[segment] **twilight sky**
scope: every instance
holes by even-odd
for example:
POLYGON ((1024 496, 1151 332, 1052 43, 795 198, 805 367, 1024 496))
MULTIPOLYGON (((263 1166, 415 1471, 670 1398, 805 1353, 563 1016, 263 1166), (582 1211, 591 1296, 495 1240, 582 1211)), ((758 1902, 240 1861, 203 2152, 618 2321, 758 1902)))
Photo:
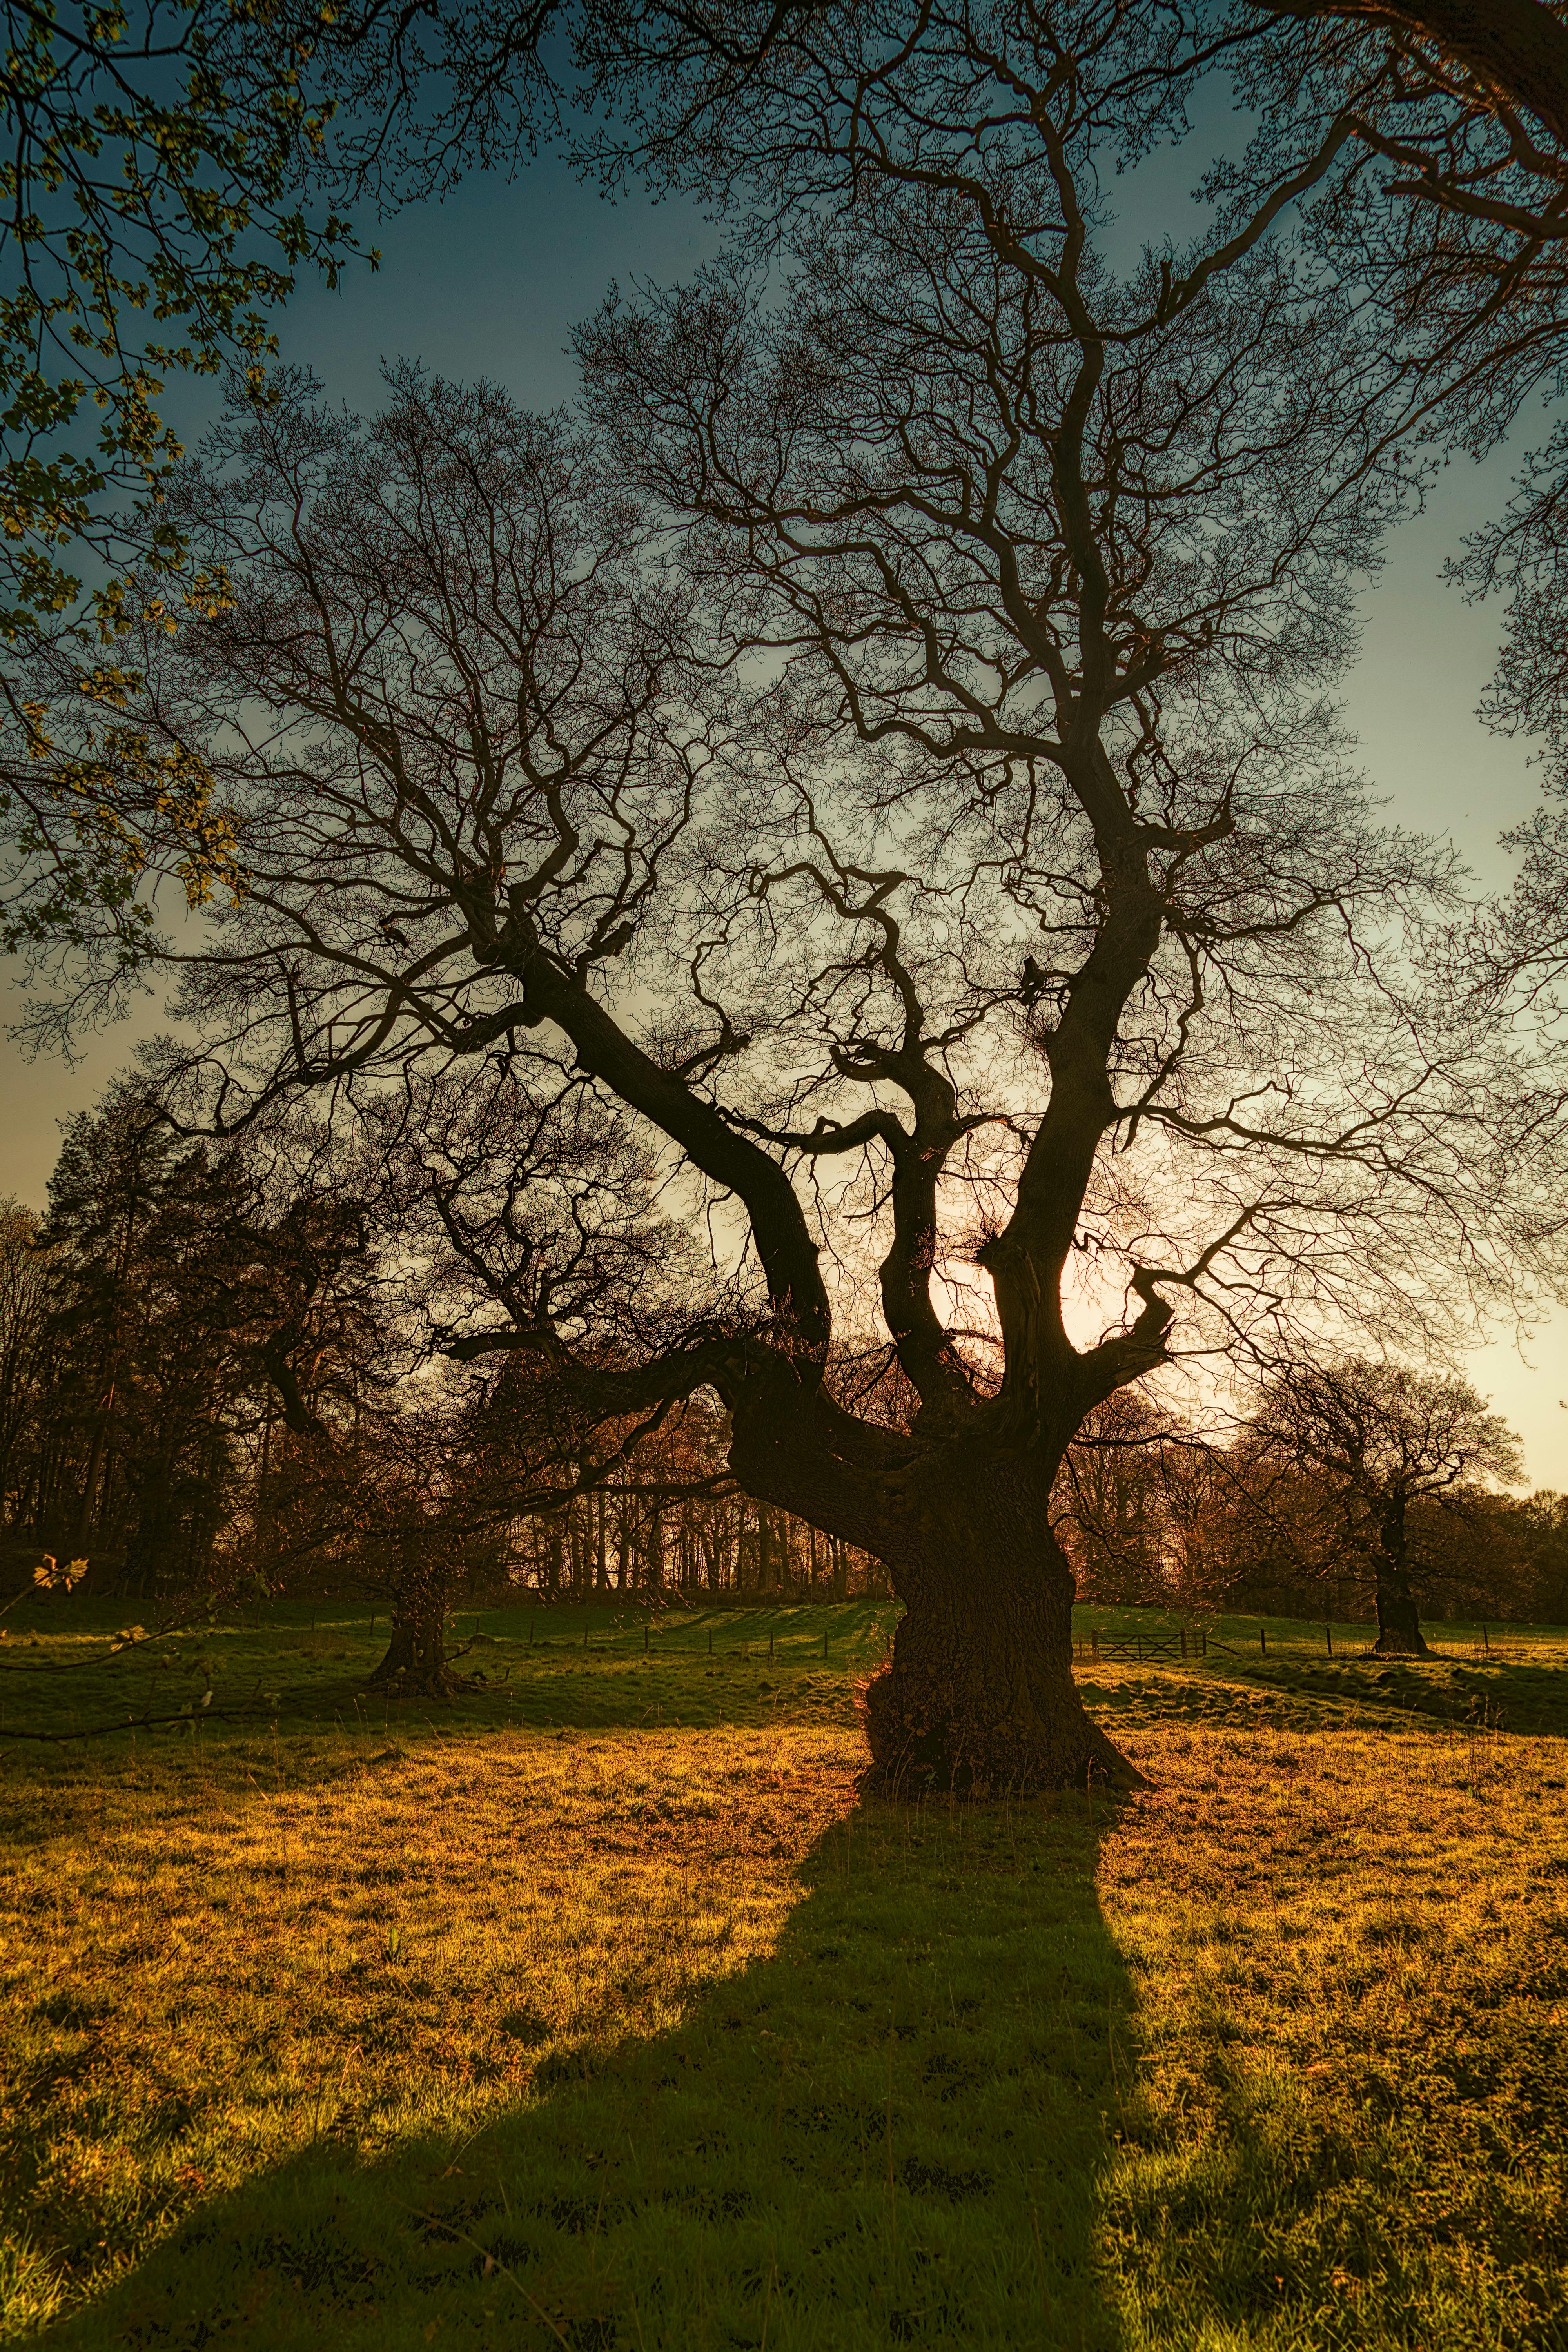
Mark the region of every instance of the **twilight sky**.
MULTIPOLYGON (((332 395, 373 406, 382 359, 413 354, 446 375, 493 377, 528 404, 544 408, 570 395, 574 374, 564 347, 569 325, 596 306, 612 278, 685 277, 717 239, 694 208, 632 200, 610 205, 545 158, 509 184, 478 177, 441 205, 411 211, 366 233, 384 256, 377 276, 358 269, 337 294, 304 285, 280 323, 284 355, 315 367, 332 395)), ((1426 514, 1402 530, 1369 603, 1364 653, 1349 683, 1345 704, 1369 773, 1399 823, 1450 836, 1471 868, 1495 886, 1510 870, 1497 835, 1531 808, 1536 790, 1524 748, 1489 736, 1474 714, 1496 650, 1498 615, 1468 611, 1439 574, 1464 530, 1503 502, 1511 464, 1504 452, 1480 466, 1456 464, 1426 514)), ((59 1120, 91 1104, 107 1077, 129 1060, 137 1034, 158 1024, 156 1005, 143 998, 141 1015, 89 1042, 74 1068, 50 1058, 28 1063, 0 1035, 0 1189, 40 1206, 58 1148, 59 1120)), ((1568 1311, 1559 1312, 1521 1353, 1503 1339, 1472 1359, 1471 1375, 1523 1436, 1532 1484, 1568 1488, 1568 1311)), ((1158 156, 1119 192, 1130 243, 1140 221, 1178 211, 1196 169, 1184 157, 1158 156)), ((181 387, 169 411, 188 437, 198 432, 206 405, 197 387, 181 387)))

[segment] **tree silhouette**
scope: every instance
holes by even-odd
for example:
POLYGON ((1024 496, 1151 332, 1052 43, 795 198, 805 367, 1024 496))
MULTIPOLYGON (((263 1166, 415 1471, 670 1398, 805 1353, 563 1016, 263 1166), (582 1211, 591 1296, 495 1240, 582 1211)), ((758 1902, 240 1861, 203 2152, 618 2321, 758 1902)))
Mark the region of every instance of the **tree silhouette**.
POLYGON ((886 1561, 908 1610, 868 1707, 875 1769, 883 1781, 1047 1782, 1122 1767, 1072 1687, 1067 1566, 1048 1530, 1051 1483, 1084 1414, 1166 1360, 1179 1299, 1212 1343, 1316 1301, 1403 1311, 1443 1260, 1482 1286, 1510 1272, 1479 1244, 1494 1177, 1479 1045, 1450 1036, 1442 1061, 1401 978, 1400 919, 1447 888, 1443 859, 1373 828, 1322 736, 1315 696, 1378 517, 1353 322, 1337 343, 1266 255, 1238 261, 1246 299, 1195 289, 1173 320, 1157 287, 1113 288, 1081 252, 1052 297, 965 239, 946 198, 806 246, 792 301, 768 309, 731 272, 596 324, 586 351, 608 439, 405 371, 381 416, 362 425, 292 379, 265 405, 243 400, 180 495, 182 521, 233 583, 225 610, 183 631, 156 667, 156 723, 214 763, 245 817, 249 890, 190 969, 184 1011, 219 1046, 210 1062, 173 1048, 163 1075, 221 1128, 305 1084, 406 1135, 445 1259, 447 1345, 537 1360, 582 1428, 651 1421, 704 1387, 724 1402, 739 1484, 886 1561), (1084 1347, 1067 1328, 1079 1273, 1109 1323, 1084 1347))
POLYGON ((1317 1480, 1344 1549, 1373 1578, 1378 1626, 1375 1655, 1429 1654, 1421 1631, 1411 1522, 1414 1507, 1434 1499, 1461 1505, 1468 1488, 1487 1478, 1511 1485, 1522 1479, 1522 1458, 1516 1436, 1467 1382, 1365 1359, 1347 1358, 1294 1364, 1270 1383, 1253 1429, 1259 1457, 1317 1480))

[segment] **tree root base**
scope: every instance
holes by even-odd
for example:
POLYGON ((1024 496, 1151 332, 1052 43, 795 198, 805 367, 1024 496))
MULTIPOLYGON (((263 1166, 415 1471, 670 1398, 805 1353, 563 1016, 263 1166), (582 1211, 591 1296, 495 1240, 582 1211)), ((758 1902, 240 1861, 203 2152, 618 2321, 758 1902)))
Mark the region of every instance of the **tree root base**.
POLYGON ((886 1671, 868 1685, 862 1703, 872 1759, 859 1779, 862 1793, 900 1800, 936 1797, 976 1801, 1073 1788, 1129 1791, 1153 1785, 1083 1712, 1074 1697, 1062 1707, 1057 1723, 1037 1715, 1023 1719, 959 1717, 950 1708, 917 1713, 894 1692, 895 1673, 886 1671))
POLYGON ((467 1654, 468 1643, 450 1653, 445 1649, 437 1634, 426 1631, 416 1638, 400 1631, 377 1665, 367 1677, 364 1687, 405 1697, 444 1702, 485 1687, 486 1677, 466 1675, 455 1671, 455 1659, 467 1654))

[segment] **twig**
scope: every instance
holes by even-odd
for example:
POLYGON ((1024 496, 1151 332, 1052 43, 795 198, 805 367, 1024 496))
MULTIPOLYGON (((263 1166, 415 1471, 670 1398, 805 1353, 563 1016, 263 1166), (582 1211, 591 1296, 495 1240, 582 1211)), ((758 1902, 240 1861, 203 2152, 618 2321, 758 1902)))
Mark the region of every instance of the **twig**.
POLYGON ((491 2263, 496 2273, 509 2281, 554 2336, 571 2352, 570 2339, 525 2288, 509 2265, 498 2260, 489 2250, 441 2217, 402 2203, 399 2200, 392 2199, 404 2210, 430 2226, 441 2231, 458 2243, 465 2245, 491 2263))
POLYGON ((0 1745, 6 1741, 25 1741, 62 1744, 128 1729, 161 1727, 167 1725, 212 1721, 237 1722, 257 1720, 257 1709, 247 1708, 237 1712, 205 1707, 184 1707, 172 1714, 157 1716, 149 1714, 64 1731, 33 1730, 6 1730, 0 1733, 0 1745))

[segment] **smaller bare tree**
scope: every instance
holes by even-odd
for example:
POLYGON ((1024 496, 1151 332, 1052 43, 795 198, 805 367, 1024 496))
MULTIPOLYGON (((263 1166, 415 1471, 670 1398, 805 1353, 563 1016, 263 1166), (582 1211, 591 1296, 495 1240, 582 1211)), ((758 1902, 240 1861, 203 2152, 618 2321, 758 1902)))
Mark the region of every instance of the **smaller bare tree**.
POLYGON ((1523 1477, 1521 1449, 1510 1428, 1466 1381, 1361 1358, 1347 1357, 1321 1362, 1300 1361, 1279 1374, 1267 1391, 1253 1429, 1262 1456, 1323 1482, 1352 1558, 1364 1561, 1373 1581, 1379 1631, 1374 1655, 1429 1655, 1420 1626, 1409 1521, 1412 1506, 1423 1501, 1452 1504, 1471 1494, 1481 1479, 1513 1486, 1523 1477))

